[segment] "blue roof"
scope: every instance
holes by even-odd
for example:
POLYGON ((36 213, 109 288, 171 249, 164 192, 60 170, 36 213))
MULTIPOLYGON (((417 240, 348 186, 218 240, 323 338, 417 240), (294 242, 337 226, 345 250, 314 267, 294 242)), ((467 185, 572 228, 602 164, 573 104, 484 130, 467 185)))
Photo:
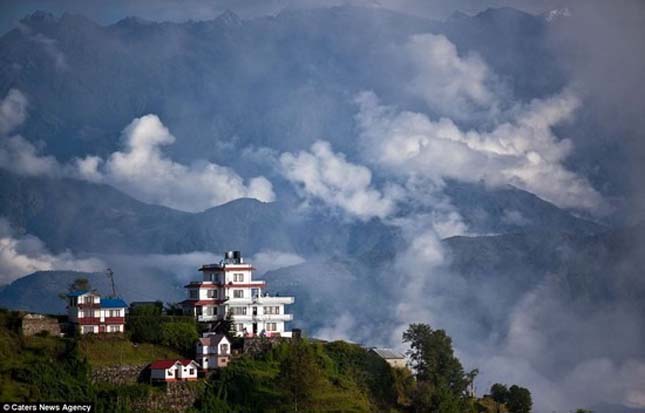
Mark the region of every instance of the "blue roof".
POLYGON ((76 290, 78 291, 73 291, 68 293, 67 296, 70 297, 77 297, 88 293, 91 291, 85 290, 76 290))
POLYGON ((101 298, 101 308, 126 308, 127 304, 120 298, 101 298))

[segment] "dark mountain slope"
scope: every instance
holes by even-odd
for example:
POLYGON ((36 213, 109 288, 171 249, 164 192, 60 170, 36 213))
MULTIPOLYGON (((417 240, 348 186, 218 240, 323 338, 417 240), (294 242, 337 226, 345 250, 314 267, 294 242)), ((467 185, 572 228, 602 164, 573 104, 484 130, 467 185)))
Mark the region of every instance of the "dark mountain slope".
POLYGON ((414 33, 444 33, 464 52, 479 51, 505 81, 512 81, 519 97, 538 97, 560 89, 558 67, 542 43, 546 28, 541 17, 507 9, 489 10, 479 15, 439 23, 378 8, 336 7, 324 9, 284 11, 276 16, 244 21, 229 15, 207 22, 156 23, 130 17, 110 26, 100 26, 80 16, 66 14, 58 18, 41 11, 23 19, 20 27, 0 37, 0 94, 16 87, 28 95, 32 115, 22 131, 28 139, 47 142, 47 150, 61 158, 90 153, 104 155, 119 147, 118 134, 134 117, 156 112, 180 140, 171 150, 184 158, 206 157, 228 164, 239 161, 216 145, 216 140, 242 145, 263 145, 282 150, 308 147, 316 138, 330 140, 339 149, 351 154, 356 148, 349 136, 354 136, 352 95, 363 90, 373 90, 384 99, 409 108, 417 104, 401 87, 407 71, 390 55, 414 33))
MULTIPOLYGON (((392 255, 401 244, 397 229, 376 220, 365 222, 347 220, 339 216, 315 210, 305 213, 297 212, 297 205, 286 202, 264 203, 250 199, 241 199, 198 213, 191 214, 140 202, 108 186, 70 179, 19 176, 0 169, 0 213, 16 226, 40 238, 54 252, 70 249, 75 252, 112 253, 181 253, 195 251, 220 251, 239 249, 250 255, 262 249, 290 251, 306 256, 321 255, 349 255, 355 258, 383 260, 392 255)), ((577 218, 526 192, 511 188, 488 191, 475 185, 451 184, 446 191, 473 231, 485 233, 519 231, 539 227, 560 232, 591 233, 602 231, 602 226, 577 218)))
MULTIPOLYGON (((53 314, 61 314, 66 312, 65 301, 59 298, 59 294, 67 291, 67 287, 77 278, 87 278, 93 288, 103 295, 111 295, 111 287, 107 277, 104 273, 86 273, 71 271, 39 271, 19 279, 0 289, 0 307, 53 314)), ((176 302, 183 298, 183 290, 172 274, 157 273, 153 275, 139 274, 134 278, 129 273, 115 272, 115 281, 118 294, 128 302, 135 301, 151 301, 160 300, 166 302, 176 302)))

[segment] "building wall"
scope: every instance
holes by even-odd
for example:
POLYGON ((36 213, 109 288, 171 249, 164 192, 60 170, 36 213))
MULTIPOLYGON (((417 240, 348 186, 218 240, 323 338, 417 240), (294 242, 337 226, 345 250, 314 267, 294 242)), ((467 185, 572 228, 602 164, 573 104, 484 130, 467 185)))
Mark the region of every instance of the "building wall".
POLYGON ((398 368, 405 368, 407 367, 405 359, 386 359, 386 361, 391 367, 398 368))
POLYGON ((31 336, 39 333, 45 331, 52 335, 56 336, 61 334, 61 328, 58 319, 38 314, 27 314, 22 319, 22 323, 21 327, 23 336, 31 336))
POLYGON ((189 364, 188 366, 179 366, 177 369, 178 379, 184 380, 191 379, 196 379, 197 377, 197 368, 198 367, 193 364, 189 364))
MULTIPOLYGON (((154 380, 166 380, 167 376, 167 371, 166 369, 151 369, 151 379, 154 380)), ((174 366, 167 370, 172 370, 174 371, 174 366)), ((174 377, 175 376, 171 377, 174 378, 174 377)))

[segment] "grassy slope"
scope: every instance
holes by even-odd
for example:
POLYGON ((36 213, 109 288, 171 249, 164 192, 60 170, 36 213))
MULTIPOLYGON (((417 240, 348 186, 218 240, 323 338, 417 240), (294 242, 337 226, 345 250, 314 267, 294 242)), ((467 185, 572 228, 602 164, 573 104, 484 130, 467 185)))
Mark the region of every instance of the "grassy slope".
POLYGON ((79 343, 79 349, 81 353, 88 361, 92 367, 145 364, 160 359, 181 359, 186 358, 173 350, 163 346, 146 343, 137 344, 121 337, 92 337, 88 336, 82 338, 79 343))

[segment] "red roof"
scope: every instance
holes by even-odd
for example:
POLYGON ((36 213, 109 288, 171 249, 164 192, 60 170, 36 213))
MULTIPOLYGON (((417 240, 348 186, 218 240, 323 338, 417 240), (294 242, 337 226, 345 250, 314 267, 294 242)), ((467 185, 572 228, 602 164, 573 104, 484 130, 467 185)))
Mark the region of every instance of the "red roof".
POLYGON ((211 305, 215 305, 220 304, 224 302, 224 300, 214 299, 204 300, 200 300, 188 299, 178 303, 180 304, 186 306, 184 305, 201 306, 211 304, 211 305))
POLYGON ((171 367, 177 363, 178 362, 184 366, 188 366, 189 364, 193 363, 193 360, 187 359, 183 359, 181 360, 157 360, 150 364, 150 368, 153 369, 167 369, 171 367))

